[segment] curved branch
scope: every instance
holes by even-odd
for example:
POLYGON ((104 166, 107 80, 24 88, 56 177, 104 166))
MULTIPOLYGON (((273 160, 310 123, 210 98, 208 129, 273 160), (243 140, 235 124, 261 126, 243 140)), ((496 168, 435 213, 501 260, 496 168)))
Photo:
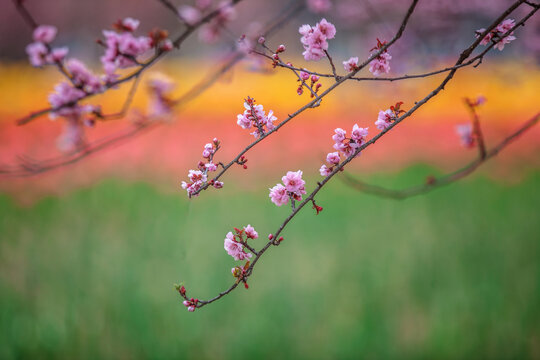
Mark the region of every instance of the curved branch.
POLYGON ((436 189, 453 183, 467 176, 475 171, 483 164, 500 153, 504 148, 516 140, 524 133, 529 130, 539 122, 540 118, 540 113, 538 113, 526 122, 517 130, 511 134, 490 150, 485 153, 485 157, 479 156, 478 158, 459 170, 437 178, 428 178, 425 184, 410 187, 405 189, 397 190, 390 189, 375 185, 369 184, 359 180, 347 173, 343 173, 342 180, 348 185, 362 192, 373 195, 400 200, 426 193, 436 189))

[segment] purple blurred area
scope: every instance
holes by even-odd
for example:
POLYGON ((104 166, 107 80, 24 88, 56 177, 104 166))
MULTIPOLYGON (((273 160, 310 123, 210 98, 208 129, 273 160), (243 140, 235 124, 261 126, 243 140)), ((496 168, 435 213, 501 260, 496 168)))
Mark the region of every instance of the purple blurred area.
MULTIPOLYGON (((69 47, 71 56, 97 62, 103 50, 94 41, 99 38, 103 29, 107 29, 118 19, 132 17, 141 20, 140 32, 145 33, 156 27, 167 29, 173 36, 181 31, 182 26, 173 13, 157 0, 94 0, 90 1, 60 0, 25 0, 25 4, 39 23, 54 25, 60 29, 56 44, 69 47)), ((397 55, 406 54, 423 63, 426 57, 453 55, 471 41, 475 30, 486 26, 513 2, 506 0, 432 0, 420 1, 402 41, 394 46, 393 53, 397 55)), ((332 6, 328 12, 317 14, 305 9, 285 25, 279 27, 277 34, 272 38, 276 46, 283 42, 292 51, 301 51, 297 28, 304 23, 315 24, 322 16, 334 23, 338 30, 338 35, 332 45, 332 51, 345 55, 353 54, 364 56, 375 43, 377 38, 388 39, 393 35, 410 2, 405 0, 331 0, 332 6)), ((192 37, 185 45, 182 55, 196 57, 222 53, 224 49, 230 48, 242 34, 261 32, 270 23, 289 8, 303 4, 304 0, 244 0, 237 7, 236 20, 223 32, 221 40, 215 44, 204 44, 197 40, 197 36, 192 37)), ((31 41, 31 31, 17 12, 13 1, 6 0, 0 3, 0 61, 13 61, 26 59, 25 46, 31 41)), ((514 56, 518 54, 540 59, 540 20, 537 16, 532 18, 524 28, 519 29, 516 35, 518 39, 499 56, 514 56)), ((529 9, 525 4, 509 17, 518 19, 529 9)), ((193 1, 171 1, 175 6, 192 5, 193 1)), ((214 1, 213 7, 219 3, 214 1)))

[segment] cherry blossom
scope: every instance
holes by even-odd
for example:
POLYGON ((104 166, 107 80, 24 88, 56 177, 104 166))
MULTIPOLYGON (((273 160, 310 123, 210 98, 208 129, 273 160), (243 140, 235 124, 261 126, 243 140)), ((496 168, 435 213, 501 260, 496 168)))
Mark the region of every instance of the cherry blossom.
POLYGON ((41 25, 37 27, 36 27, 33 32, 33 40, 36 42, 40 42, 46 44, 50 44, 55 38, 57 34, 57 28, 53 26, 47 25, 41 25))
MULTIPOLYGON (((390 70, 390 66, 389 61, 393 57, 385 49, 383 52, 370 62, 369 70, 374 76, 378 76, 382 73, 388 73, 390 70)), ((386 45, 385 41, 381 42, 378 38, 377 41, 377 45, 370 50, 374 52, 371 54, 377 53, 382 47, 386 45)))
POLYGON ((206 161, 207 162, 200 161, 197 166, 198 170, 189 170, 188 174, 189 182, 183 181, 181 183, 181 187, 186 190, 189 197, 198 196, 198 192, 205 186, 205 188, 209 185, 217 189, 221 189, 223 186, 223 182, 212 180, 208 181, 208 173, 211 172, 217 171, 217 164, 213 162, 214 155, 220 148, 220 141, 215 137, 212 142, 205 145, 202 154, 206 161))
POLYGON ((302 195, 306 194, 305 187, 304 188, 305 182, 302 178, 303 171, 299 170, 295 172, 289 171, 286 175, 282 177, 283 184, 277 184, 272 188, 268 189, 270 190, 269 196, 272 202, 278 206, 281 206, 288 203, 289 199, 300 201, 302 200, 302 195))
POLYGON ((237 124, 244 129, 250 129, 254 130, 251 134, 257 138, 264 135, 269 131, 275 128, 274 121, 278 120, 274 115, 272 109, 266 115, 262 104, 256 104, 256 100, 248 96, 244 103, 245 112, 242 114, 237 115, 237 124))
POLYGON ((398 102, 392 106, 388 109, 384 111, 383 110, 379 111, 378 118, 375 122, 376 127, 380 130, 384 130, 390 126, 392 122, 399 118, 400 114, 406 112, 400 108, 403 102, 398 102))
POLYGON ((244 251, 244 245, 242 244, 243 238, 242 240, 242 236, 238 231, 236 237, 232 232, 228 232, 224 240, 224 248, 230 256, 232 256, 236 261, 241 260, 246 260, 252 258, 252 253, 244 251))
POLYGON ((352 57, 348 60, 343 62, 344 67, 345 71, 350 72, 355 71, 358 67, 358 57, 352 57))
POLYGON ((313 27, 309 25, 302 25, 299 29, 299 33, 302 35, 301 40, 305 50, 303 53, 305 60, 311 61, 309 60, 318 61, 326 55, 324 51, 328 50, 328 45, 327 40, 335 38, 336 30, 335 26, 323 18, 322 20, 313 27))
MULTIPOLYGON (((506 19, 498 25, 490 32, 483 37, 480 43, 482 45, 488 45, 492 41, 496 42, 494 47, 501 51, 503 50, 505 45, 516 39, 512 31, 509 35, 502 37, 502 36, 512 29, 515 25, 515 20, 511 19, 506 19)), ((476 30, 475 36, 478 38, 487 30, 485 28, 476 30)))

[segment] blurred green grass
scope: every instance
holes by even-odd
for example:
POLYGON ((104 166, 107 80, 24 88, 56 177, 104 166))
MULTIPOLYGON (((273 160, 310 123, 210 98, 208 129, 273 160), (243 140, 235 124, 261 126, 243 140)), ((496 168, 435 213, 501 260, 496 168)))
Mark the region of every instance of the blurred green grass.
MULTIPOLYGON (((478 176, 423 196, 402 201, 387 200, 360 194, 336 181, 318 196, 318 202, 325 210, 318 216, 306 209, 287 228, 283 245, 272 249, 256 268, 248 290, 240 289, 218 302, 193 313, 187 313, 172 285, 183 280, 191 296, 207 298, 228 287, 233 280, 229 270, 235 263, 223 249, 223 237, 234 226, 254 225, 261 236, 260 246, 268 233, 274 232, 289 210, 271 205, 264 188, 248 192, 227 188, 188 202, 182 192, 167 195, 148 184, 129 184, 110 180, 59 198, 46 198, 30 208, 20 208, 6 195, 0 196, 0 359, 99 359, 104 358, 125 359, 231 359, 254 358, 270 359, 425 358, 540 358, 540 270, 539 171, 517 185, 502 185, 478 176)), ((386 181, 393 186, 416 182, 432 170, 417 165, 386 181)))

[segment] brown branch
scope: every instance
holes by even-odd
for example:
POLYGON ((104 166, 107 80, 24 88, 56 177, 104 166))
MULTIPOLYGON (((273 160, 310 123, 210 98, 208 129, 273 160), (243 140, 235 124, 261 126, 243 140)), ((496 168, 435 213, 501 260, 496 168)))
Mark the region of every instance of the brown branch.
MULTIPOLYGON (((258 253, 250 264, 243 278, 243 282, 252 275, 254 267, 266 251, 273 245, 277 246, 281 243, 279 236, 288 224, 306 204, 313 202, 316 195, 328 182, 362 151, 366 148, 374 144, 379 139, 405 119, 410 116, 421 106, 426 103, 432 98, 437 95, 452 78, 457 69, 455 69, 443 80, 439 86, 420 101, 412 108, 397 119, 387 128, 359 147, 348 157, 342 162, 335 166, 334 170, 327 176, 322 181, 318 182, 315 188, 292 212, 283 222, 267 243, 258 253)), ((200 308, 218 300, 232 291, 237 287, 238 283, 237 281, 233 285, 213 298, 206 300, 199 301, 196 306, 200 308)), ((457 65, 463 62, 472 52, 478 45, 480 41, 476 41, 461 54, 456 64, 457 65)), ((404 27, 403 25, 400 29, 401 33, 404 27)), ((406 18, 411 15, 409 12, 406 18)), ((415 2, 412 3, 414 8, 415 2)), ((384 47, 381 51, 385 51, 384 47)), ((524 2, 522 0, 518 3, 524 2)), ((505 15, 507 11, 503 15, 505 15)))
MULTIPOLYGON (((130 74, 107 85, 105 91, 138 77, 148 68, 160 59, 168 52, 159 50, 150 59, 140 65, 140 66, 137 70, 130 74)), ((173 42, 174 46, 178 49, 180 49, 181 44, 198 28, 211 20, 221 12, 222 8, 221 7, 211 12, 198 21, 197 23, 185 29, 173 42)), ((73 106, 73 103, 68 103, 55 108, 52 107, 35 112, 16 121, 17 125, 23 125, 28 123, 38 117, 48 113, 57 111, 63 108, 73 106)), ((81 101, 97 95, 99 93, 89 93, 77 100, 77 103, 81 101)), ((231 0, 231 2, 224 6, 232 6, 237 4, 243 0, 231 0)))
MULTIPOLYGON (((377 52, 372 54, 362 65, 359 65, 357 69, 346 76, 342 77, 317 97, 296 111, 281 122, 273 129, 260 136, 243 150, 233 159, 223 167, 223 169, 211 180, 216 181, 220 179, 233 165, 237 164, 240 158, 252 148, 265 139, 276 132, 294 118, 306 110, 312 108, 337 87, 349 79, 366 66, 400 38, 419 0, 413 0, 398 30, 393 38, 386 44, 380 48, 377 52)), ((208 181, 198 190, 193 192, 191 196, 197 195, 202 191, 207 189, 210 185, 212 181, 208 181)))
MULTIPOLYGON (((162 125, 162 122, 154 122, 150 123, 145 123, 141 126, 122 131, 110 137, 97 140, 95 142, 88 144, 80 151, 67 156, 56 157, 44 160, 34 160, 24 156, 20 156, 21 162, 18 166, 0 166, 0 176, 7 177, 25 177, 39 174, 65 166, 73 164, 88 156, 115 146, 117 144, 137 136, 141 133, 152 130, 162 125)), ((244 53, 236 50, 223 64, 214 71, 210 73, 180 97, 176 99, 172 100, 172 106, 180 106, 187 103, 201 94, 205 91, 221 77, 228 72, 245 57, 244 53)), ((278 16, 269 22, 267 29, 264 33, 264 36, 269 36, 277 30, 294 16, 304 9, 303 2, 293 1, 297 6, 291 6, 285 10, 280 12, 278 16)), ((116 114, 106 115, 106 119, 126 112, 130 105, 137 86, 136 83, 141 79, 138 75, 123 106, 123 110, 116 114)), ((48 109, 39 111, 40 114, 46 114, 48 109)))
POLYGON ((347 173, 343 174, 342 180, 350 186, 362 192, 382 197, 390 198, 399 200, 415 196, 429 192, 443 186, 451 184, 467 176, 472 173, 483 164, 498 154, 507 146, 519 138, 524 133, 537 124, 540 119, 540 113, 538 113, 526 122, 517 130, 511 134, 490 150, 486 152, 485 157, 480 156, 464 167, 452 173, 436 178, 431 178, 424 184, 410 187, 405 189, 399 190, 388 189, 377 185, 372 185, 359 180, 347 173))
POLYGON ((483 135, 481 129, 479 117, 476 110, 477 104, 470 100, 471 99, 466 98, 465 101, 468 109, 471 114, 471 118, 473 129, 473 134, 474 138, 477 143, 479 154, 479 159, 485 159, 486 155, 486 148, 483 135))

